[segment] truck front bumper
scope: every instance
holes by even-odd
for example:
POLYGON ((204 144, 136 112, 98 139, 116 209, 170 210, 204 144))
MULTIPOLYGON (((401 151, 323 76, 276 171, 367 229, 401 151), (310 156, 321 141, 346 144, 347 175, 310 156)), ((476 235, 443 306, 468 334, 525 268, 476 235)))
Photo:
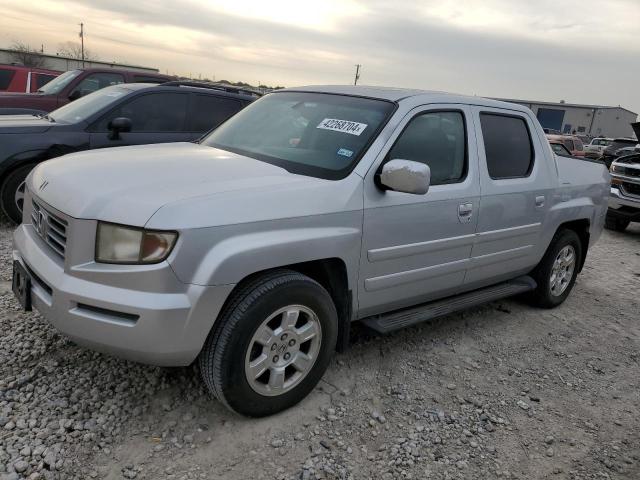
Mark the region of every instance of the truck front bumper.
POLYGON ((180 283, 168 264, 159 264, 145 273, 166 279, 162 291, 145 291, 145 286, 140 284, 139 289, 104 283, 104 278, 132 275, 132 266, 124 266, 120 272, 111 265, 106 275, 93 275, 102 281, 94 281, 86 272, 86 266, 80 265, 76 269, 66 267, 45 245, 31 224, 23 224, 15 231, 13 258, 28 271, 31 281, 31 299, 33 307, 61 332, 81 345, 134 361, 163 366, 179 366, 191 364, 196 358, 233 285, 205 286, 180 283))
POLYGON ((611 186, 607 215, 630 220, 635 222, 640 221, 640 198, 636 199, 622 194, 618 188, 611 186))

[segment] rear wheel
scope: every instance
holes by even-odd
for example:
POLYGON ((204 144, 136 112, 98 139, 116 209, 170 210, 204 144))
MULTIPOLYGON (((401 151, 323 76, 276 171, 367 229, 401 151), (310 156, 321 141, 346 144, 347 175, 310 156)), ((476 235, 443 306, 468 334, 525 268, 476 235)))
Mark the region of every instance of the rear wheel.
POLYGON ((302 400, 316 385, 325 371, 335 349, 338 323, 336 309, 328 292, 319 284, 310 278, 293 271, 279 270, 252 280, 234 294, 207 340, 199 358, 203 379, 212 393, 229 408, 243 415, 258 417, 273 414, 290 407, 302 400))
POLYGON ((630 220, 625 219, 607 215, 605 219, 605 227, 608 229, 621 232, 625 230, 628 226, 630 224, 630 220))
POLYGON ((0 189, 0 203, 3 211, 10 220, 17 224, 21 223, 22 219, 22 213, 24 205, 25 185, 25 179, 30 172, 35 166, 35 164, 28 164, 17 168, 10 172, 5 178, 0 189))
POLYGON ((531 274, 537 283, 537 288, 531 293, 530 298, 533 304, 545 308, 552 308, 561 304, 567 298, 575 283, 582 255, 582 244, 577 234, 572 230, 561 230, 555 234, 542 260, 531 274))

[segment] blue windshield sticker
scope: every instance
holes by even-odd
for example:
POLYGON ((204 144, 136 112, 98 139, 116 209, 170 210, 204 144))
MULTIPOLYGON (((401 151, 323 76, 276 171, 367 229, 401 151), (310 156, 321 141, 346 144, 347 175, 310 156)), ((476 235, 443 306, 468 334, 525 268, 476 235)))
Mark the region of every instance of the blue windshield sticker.
POLYGON ((337 154, 342 156, 349 157, 349 158, 353 155, 353 151, 344 148, 340 148, 337 152, 337 154))

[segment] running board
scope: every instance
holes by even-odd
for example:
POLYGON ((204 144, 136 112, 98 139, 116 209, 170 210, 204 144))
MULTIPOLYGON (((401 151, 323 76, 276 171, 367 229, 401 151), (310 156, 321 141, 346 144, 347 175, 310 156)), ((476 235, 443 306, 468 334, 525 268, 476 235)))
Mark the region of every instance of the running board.
POLYGON ((535 289, 537 285, 534 279, 528 276, 523 276, 512 280, 487 287, 418 306, 385 314, 368 317, 362 320, 365 325, 379 333, 384 334, 438 317, 496 300, 515 295, 535 289))

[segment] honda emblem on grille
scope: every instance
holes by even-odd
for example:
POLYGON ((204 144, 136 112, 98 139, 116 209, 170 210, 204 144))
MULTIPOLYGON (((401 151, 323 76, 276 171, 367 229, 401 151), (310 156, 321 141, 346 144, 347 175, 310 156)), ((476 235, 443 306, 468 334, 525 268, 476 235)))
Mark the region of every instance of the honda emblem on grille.
POLYGON ((39 191, 45 190, 43 189, 50 183, 47 180, 43 180, 39 187, 39 191))
POLYGON ((47 220, 46 215, 43 211, 39 211, 35 213, 34 222, 34 226, 39 235, 46 238, 47 220))

